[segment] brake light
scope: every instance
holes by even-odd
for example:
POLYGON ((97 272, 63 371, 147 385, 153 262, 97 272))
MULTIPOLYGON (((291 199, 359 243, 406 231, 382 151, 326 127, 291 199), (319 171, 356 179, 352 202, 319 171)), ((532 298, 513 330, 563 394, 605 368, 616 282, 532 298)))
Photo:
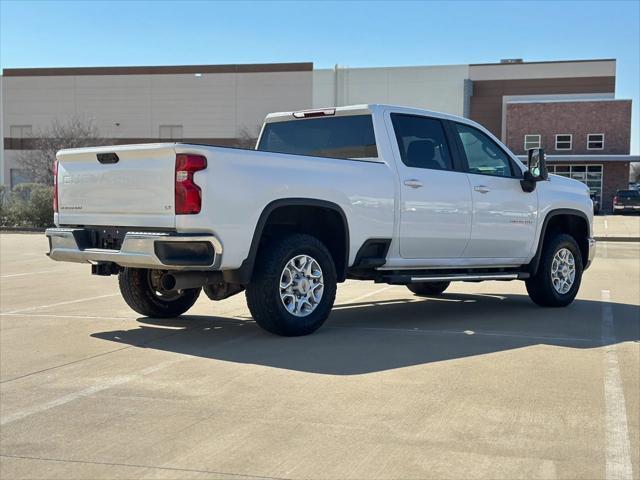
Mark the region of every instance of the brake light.
POLYGON ((614 196, 613 201, 614 204, 618 204, 618 196, 614 196))
POLYGON ((335 108, 331 108, 327 109, 313 110, 299 111, 293 113, 294 118, 309 118, 325 116, 331 116, 335 115, 335 108))
POLYGON ((56 214, 58 211, 58 161, 57 158, 54 162, 53 169, 53 210, 56 214))
POLYGON ((195 172, 205 169, 207 166, 207 161, 204 156, 188 154, 179 154, 176 156, 175 177, 175 214, 196 214, 200 212, 202 200, 200 187, 194 183, 193 178, 195 172))

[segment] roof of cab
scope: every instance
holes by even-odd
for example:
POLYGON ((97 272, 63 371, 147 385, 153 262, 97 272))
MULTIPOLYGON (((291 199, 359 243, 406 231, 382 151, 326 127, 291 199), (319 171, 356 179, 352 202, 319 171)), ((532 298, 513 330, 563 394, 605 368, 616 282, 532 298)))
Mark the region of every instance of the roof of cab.
POLYGON ((327 107, 304 110, 269 113, 265 119, 265 123, 279 122, 297 119, 305 119, 305 114, 310 116, 306 118, 317 118, 320 116, 345 116, 352 115, 371 114, 378 110, 391 110, 395 112, 419 115, 423 115, 452 120, 465 123, 472 124, 476 123, 467 118, 446 113, 410 107, 387 104, 359 104, 354 105, 335 107, 327 107), (324 114, 321 112, 330 112, 324 114), (315 113, 319 115, 312 115, 315 113))

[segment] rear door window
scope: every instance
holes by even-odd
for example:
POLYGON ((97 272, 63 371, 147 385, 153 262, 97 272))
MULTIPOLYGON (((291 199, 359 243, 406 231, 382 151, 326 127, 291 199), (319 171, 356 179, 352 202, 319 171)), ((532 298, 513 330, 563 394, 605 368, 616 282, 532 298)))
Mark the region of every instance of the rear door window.
POLYGON ((433 118, 401 114, 391 114, 392 121, 402 161, 409 167, 422 168, 438 170, 452 170, 452 161, 443 126, 440 120, 433 118))
POLYGON ((372 159, 378 157, 372 119, 371 115, 355 115, 351 116, 337 116, 266 123, 258 148, 261 151, 346 159, 372 159))

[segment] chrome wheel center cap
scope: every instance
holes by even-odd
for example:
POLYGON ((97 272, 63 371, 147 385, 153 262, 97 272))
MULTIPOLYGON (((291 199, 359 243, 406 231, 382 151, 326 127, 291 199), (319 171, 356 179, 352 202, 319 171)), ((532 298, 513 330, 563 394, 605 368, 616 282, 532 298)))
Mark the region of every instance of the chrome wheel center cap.
POLYGON ((279 289, 282 303, 288 312, 297 317, 303 317, 308 315, 315 310, 322 298, 324 289, 323 280, 323 273, 318 262, 314 258, 307 255, 298 255, 287 262, 281 274, 279 289))
POLYGON ((305 278, 301 280, 300 280, 298 284, 297 288, 300 293, 305 294, 307 293, 310 287, 309 281, 305 278))

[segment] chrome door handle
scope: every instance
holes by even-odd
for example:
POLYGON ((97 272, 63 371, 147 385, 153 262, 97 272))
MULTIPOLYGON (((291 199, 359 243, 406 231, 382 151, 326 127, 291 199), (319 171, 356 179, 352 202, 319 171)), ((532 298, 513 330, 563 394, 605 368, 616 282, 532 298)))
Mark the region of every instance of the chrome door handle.
POLYGON ((487 186, 481 185, 479 185, 474 187, 474 190, 477 192, 484 194, 488 193, 490 190, 487 186))
POLYGON ((416 179, 408 179, 403 182, 405 186, 406 186, 416 189, 414 188, 419 188, 423 187, 423 183, 420 181, 416 179))

